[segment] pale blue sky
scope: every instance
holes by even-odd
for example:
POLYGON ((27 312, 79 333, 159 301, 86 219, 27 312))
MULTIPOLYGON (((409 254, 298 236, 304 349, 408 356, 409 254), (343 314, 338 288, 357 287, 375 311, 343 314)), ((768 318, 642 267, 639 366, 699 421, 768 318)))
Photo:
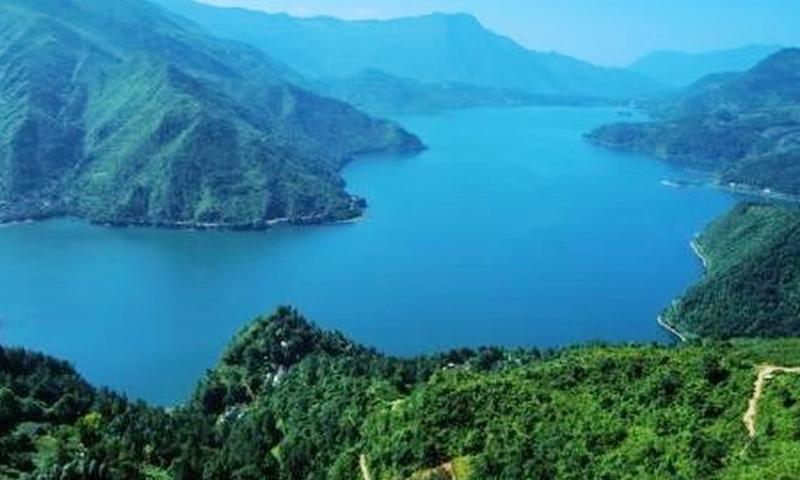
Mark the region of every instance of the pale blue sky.
POLYGON ((487 27, 515 39, 526 46, 541 50, 554 50, 605 65, 622 65, 650 51, 664 49, 702 51, 756 44, 800 45, 800 0, 268 0, 201 0, 207 3, 224 6, 236 6, 304 16, 325 14, 346 18, 387 18, 430 13, 436 11, 473 13, 487 27))

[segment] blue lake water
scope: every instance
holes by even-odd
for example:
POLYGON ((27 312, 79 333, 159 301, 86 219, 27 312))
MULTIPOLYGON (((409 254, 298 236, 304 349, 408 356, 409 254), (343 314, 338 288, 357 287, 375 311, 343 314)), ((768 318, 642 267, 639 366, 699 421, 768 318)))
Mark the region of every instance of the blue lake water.
POLYGON ((323 327, 340 329, 353 338, 393 354, 407 355, 467 345, 550 346, 594 340, 623 341, 668 340, 654 320, 658 312, 702 273, 687 245, 693 235, 734 203, 730 195, 707 188, 669 188, 659 182, 687 175, 654 160, 602 150, 582 142, 581 134, 616 117, 611 109, 522 108, 466 110, 439 115, 402 118, 402 122, 432 148, 418 157, 367 159, 353 163, 345 173, 350 190, 370 199, 368 217, 356 224, 282 229, 252 233, 169 231, 146 229, 108 229, 65 220, 0 227, 0 339, 5 343, 34 348, 72 361, 90 381, 165 405, 185 399, 206 368, 214 364, 227 340, 252 318, 281 304, 293 304, 323 327))

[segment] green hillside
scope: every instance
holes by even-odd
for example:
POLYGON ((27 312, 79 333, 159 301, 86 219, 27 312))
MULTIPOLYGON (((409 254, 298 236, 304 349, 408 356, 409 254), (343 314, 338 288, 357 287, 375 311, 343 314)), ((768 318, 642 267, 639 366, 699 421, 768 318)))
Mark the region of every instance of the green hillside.
POLYGON ((717 75, 705 78, 681 94, 650 106, 654 120, 646 123, 623 123, 602 127, 587 136, 590 140, 604 146, 653 155, 682 165, 715 171, 719 183, 742 190, 762 190, 793 195, 800 194, 800 49, 785 49, 771 56, 744 74, 717 75))
POLYGON ((755 439, 750 439, 742 419, 753 391, 757 363, 800 364, 800 344, 794 340, 698 344, 677 348, 650 346, 588 346, 557 351, 459 350, 438 356, 396 360, 354 343, 339 334, 320 330, 289 309, 280 309, 275 315, 257 320, 238 335, 186 405, 170 410, 149 407, 88 386, 66 363, 16 349, 0 349, 0 478, 125 479, 518 479, 522 478, 595 479, 737 479, 792 478, 798 468, 797 421, 800 377, 787 373, 771 380, 759 402, 755 439))
POLYGON ((706 276, 699 284, 693 287, 667 311, 666 315, 673 325, 693 335, 719 338, 796 336, 800 334, 800 212, 794 208, 783 208, 775 206, 749 204, 741 206, 713 224, 696 241, 699 250, 706 259, 708 267, 706 276))
POLYGON ((420 150, 421 142, 394 124, 370 118, 344 103, 319 97, 288 82, 297 76, 253 48, 214 39, 195 26, 141 0, 120 0, 110 3, 97 0, 50 1, 9 0, 0 4, 0 94, 4 107, 0 117, 0 221, 68 215, 105 223, 192 226, 260 227, 280 219, 301 223, 351 217, 359 213, 364 204, 347 193, 337 171, 354 155, 371 152, 420 150))

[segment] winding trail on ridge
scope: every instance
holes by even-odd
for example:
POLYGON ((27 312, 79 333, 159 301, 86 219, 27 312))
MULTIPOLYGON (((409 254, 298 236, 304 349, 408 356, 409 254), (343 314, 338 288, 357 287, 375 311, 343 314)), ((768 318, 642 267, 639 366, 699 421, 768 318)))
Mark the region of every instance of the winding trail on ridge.
POLYGON ((756 427, 757 427, 756 420, 759 402, 763 395, 766 383, 778 373, 791 373, 800 374, 800 367, 783 367, 771 365, 762 365, 758 367, 758 373, 757 378, 754 384, 754 389, 753 394, 749 402, 749 406, 743 417, 743 421, 747 429, 750 438, 754 438, 757 432, 756 427))
POLYGON ((363 479, 364 480, 373 480, 367 464, 367 458, 365 454, 361 454, 359 459, 359 463, 363 479))

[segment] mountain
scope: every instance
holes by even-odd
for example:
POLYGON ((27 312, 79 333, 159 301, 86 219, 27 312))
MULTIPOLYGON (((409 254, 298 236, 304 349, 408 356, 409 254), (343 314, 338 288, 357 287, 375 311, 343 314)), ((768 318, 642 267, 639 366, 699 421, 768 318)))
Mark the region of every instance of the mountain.
POLYGON ((556 95, 537 95, 506 89, 476 86, 458 83, 427 83, 398 77, 376 70, 366 70, 349 78, 322 80, 315 82, 313 89, 326 95, 344 101, 373 114, 382 115, 430 113, 461 108, 560 105, 589 106, 606 104, 609 102, 578 96, 556 95))
POLYGON ((720 338, 797 336, 800 332, 800 299, 797 294, 800 289, 800 213, 797 209, 746 203, 709 227, 696 241, 696 249, 704 258, 707 268, 705 278, 690 290, 665 313, 667 320, 680 330, 696 336, 720 338))
POLYGON ((800 195, 800 49, 784 49, 766 59, 750 70, 740 74, 725 74, 706 77, 680 94, 650 106, 654 121, 642 123, 622 123, 601 127, 588 135, 589 140, 607 147, 649 154, 683 165, 715 171, 718 183, 740 190, 800 195))
POLYGON ((660 89, 660 85, 644 76, 622 69, 601 68, 563 55, 532 51, 483 27, 474 17, 464 14, 438 14, 382 21, 346 21, 330 17, 296 18, 282 14, 269 14, 241 9, 212 7, 188 0, 155 0, 161 5, 196 22, 219 36, 252 44, 311 79, 346 79, 370 70, 376 70, 395 77, 433 84, 459 84, 517 91, 529 94, 576 96, 594 98, 626 99, 631 96, 660 89))
POLYGON ((758 341, 694 344, 678 348, 662 346, 582 346, 557 351, 458 350, 436 356, 407 359, 391 358, 354 343, 338 333, 320 330, 291 309, 283 308, 272 316, 259 319, 238 334, 187 404, 167 410, 129 401, 113 393, 91 387, 66 363, 24 350, 0 348, 0 476, 11 478, 136 480, 141 479, 211 479, 350 480, 354 478, 441 479, 518 479, 523 478, 596 479, 687 478, 720 479, 792 478, 799 468, 796 417, 799 404, 797 375, 783 374, 771 379, 755 402, 754 439, 743 421, 757 373, 756 364, 793 365, 800 361, 798 340, 758 341))
POLYGON ((194 25, 142 0, 116 0, 111 3, 95 0, 7 0, 0 4, 0 97, 4 106, 0 118, 0 221, 67 215, 104 223, 185 226, 262 227, 279 221, 306 222, 352 217, 362 210, 364 203, 348 194, 337 171, 356 154, 383 151, 413 151, 422 148, 419 140, 392 123, 376 120, 345 104, 318 96, 291 83, 299 76, 252 47, 216 39, 194 25))
POLYGON ((657 80, 665 84, 677 87, 685 87, 708 75, 723 72, 742 72, 750 69, 766 57, 779 51, 782 47, 771 45, 753 45, 744 47, 703 53, 688 53, 673 51, 660 51, 649 54, 630 65, 628 69, 657 80))

